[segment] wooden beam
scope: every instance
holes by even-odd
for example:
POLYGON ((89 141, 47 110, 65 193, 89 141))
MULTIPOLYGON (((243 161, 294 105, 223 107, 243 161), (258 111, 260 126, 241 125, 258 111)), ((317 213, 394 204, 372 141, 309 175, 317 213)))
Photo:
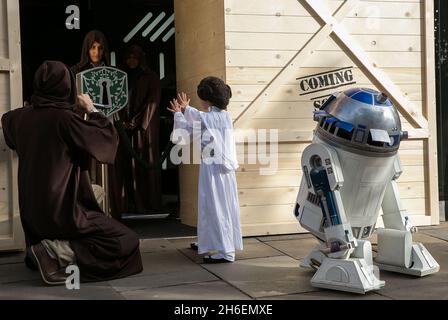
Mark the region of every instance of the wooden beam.
POLYGON ((417 140, 428 139, 430 136, 430 132, 429 134, 428 129, 410 129, 412 130, 407 130, 408 132, 408 139, 411 140, 417 140))
POLYGON ((1 58, 0 59, 0 71, 9 71, 10 69, 10 61, 9 59, 1 58))
POLYGON ((390 79, 385 73, 380 70, 373 64, 365 53, 356 43, 342 25, 332 16, 326 12, 320 3, 310 0, 300 0, 306 8, 308 8, 311 15, 316 16, 321 20, 321 24, 325 26, 331 25, 332 29, 331 37, 355 63, 361 69, 362 69, 371 82, 381 90, 385 92, 394 103, 403 116, 412 124, 421 128, 428 128, 428 121, 420 114, 415 106, 402 94, 400 90, 390 79))
POLYGON ((427 149, 426 155, 425 176, 425 180, 427 184, 427 193, 429 212, 427 213, 431 218, 431 224, 439 224, 439 207, 438 168, 437 145, 436 107, 435 78, 435 50, 434 27, 434 4, 433 0, 424 0, 424 7, 424 50, 425 55, 424 64, 425 71, 424 74, 424 113, 428 120, 430 136, 425 145, 427 149))
MULTIPOLYGON (((331 34, 333 26, 329 24, 325 25, 315 34, 311 38, 289 61, 270 82, 257 96, 240 114, 234 121, 234 126, 237 128, 247 128, 251 119, 253 118, 258 108, 265 104, 278 88, 282 84, 287 82, 297 71, 297 69, 301 67, 307 59, 309 59, 331 34)), ((342 21, 358 2, 358 0, 347 0, 336 12, 333 19, 336 21, 342 21)))
MULTIPOLYGON (((19 2, 16 0, 6 0, 8 34, 7 35, 8 39, 9 57, 10 91, 10 105, 12 109, 22 107, 23 103, 22 94, 22 81, 21 62, 20 19, 19 2)), ((25 246, 24 234, 20 220, 20 216, 18 198, 18 183, 17 179, 18 165, 18 157, 11 151, 8 163, 9 185, 9 216, 12 227, 12 245, 8 245, 10 249, 23 249, 25 246)), ((7 249, 4 244, 1 249, 7 249)))

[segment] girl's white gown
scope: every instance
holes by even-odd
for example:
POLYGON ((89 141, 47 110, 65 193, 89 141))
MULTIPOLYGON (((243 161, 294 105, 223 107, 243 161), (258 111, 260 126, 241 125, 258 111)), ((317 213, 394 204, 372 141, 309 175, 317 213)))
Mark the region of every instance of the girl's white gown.
POLYGON ((240 220, 239 204, 235 171, 238 167, 232 121, 229 113, 216 107, 210 107, 209 112, 202 112, 189 106, 185 109, 184 114, 177 112, 174 117, 174 130, 182 129, 188 131, 189 136, 193 136, 193 140, 197 142, 201 137, 202 160, 200 166, 198 197, 198 253, 200 254, 212 251, 220 251, 211 257, 215 258, 223 258, 233 261, 235 257, 235 250, 243 250, 240 220), (193 127, 202 129, 193 131, 193 127))

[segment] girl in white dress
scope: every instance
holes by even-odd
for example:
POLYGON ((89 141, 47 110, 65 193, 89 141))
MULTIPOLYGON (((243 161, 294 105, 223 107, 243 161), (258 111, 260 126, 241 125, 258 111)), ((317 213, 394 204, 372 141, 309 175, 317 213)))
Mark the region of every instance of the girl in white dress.
POLYGON ((193 128, 200 128, 202 156, 200 166, 198 198, 198 254, 209 253, 204 258, 205 263, 233 262, 235 258, 235 251, 243 249, 240 221, 239 205, 235 172, 238 167, 232 121, 230 114, 226 109, 231 97, 231 88, 220 79, 215 77, 206 77, 198 84, 197 93, 203 109, 208 111, 204 113, 188 105, 190 101, 184 93, 178 95, 178 100, 174 99, 170 102, 171 107, 170 111, 174 113, 174 130, 187 130, 190 136, 194 132, 193 128))

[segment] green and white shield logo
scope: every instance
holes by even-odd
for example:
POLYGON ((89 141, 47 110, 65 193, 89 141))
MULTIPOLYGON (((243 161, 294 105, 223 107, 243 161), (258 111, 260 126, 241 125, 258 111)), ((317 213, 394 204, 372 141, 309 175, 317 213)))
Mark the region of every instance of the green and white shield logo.
POLYGON ((128 99, 128 87, 127 74, 121 70, 111 67, 98 67, 96 68, 90 69, 77 74, 76 76, 78 92, 89 94, 96 108, 106 116, 108 117, 126 106, 128 99))

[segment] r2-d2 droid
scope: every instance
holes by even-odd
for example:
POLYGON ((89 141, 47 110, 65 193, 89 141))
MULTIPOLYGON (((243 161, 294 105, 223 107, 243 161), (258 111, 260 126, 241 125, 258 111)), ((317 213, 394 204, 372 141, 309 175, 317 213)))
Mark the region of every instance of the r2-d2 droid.
POLYGON ((314 120, 318 122, 312 143, 303 152, 301 160, 303 175, 294 213, 300 224, 317 238, 319 244, 301 263, 302 267, 316 269, 310 284, 316 287, 360 293, 379 289, 386 284, 379 279, 379 272, 375 272, 373 261, 380 269, 417 276, 425 276, 439 271, 439 265, 421 243, 413 243, 412 234, 417 230, 412 225, 401 204, 396 181, 402 172, 397 152, 402 139, 407 139, 407 132, 402 132, 399 114, 385 94, 369 89, 354 88, 330 97, 314 115, 314 120), (371 243, 367 239, 373 233, 379 214, 382 207, 384 227, 377 231, 378 239, 377 256, 373 259, 371 243))

